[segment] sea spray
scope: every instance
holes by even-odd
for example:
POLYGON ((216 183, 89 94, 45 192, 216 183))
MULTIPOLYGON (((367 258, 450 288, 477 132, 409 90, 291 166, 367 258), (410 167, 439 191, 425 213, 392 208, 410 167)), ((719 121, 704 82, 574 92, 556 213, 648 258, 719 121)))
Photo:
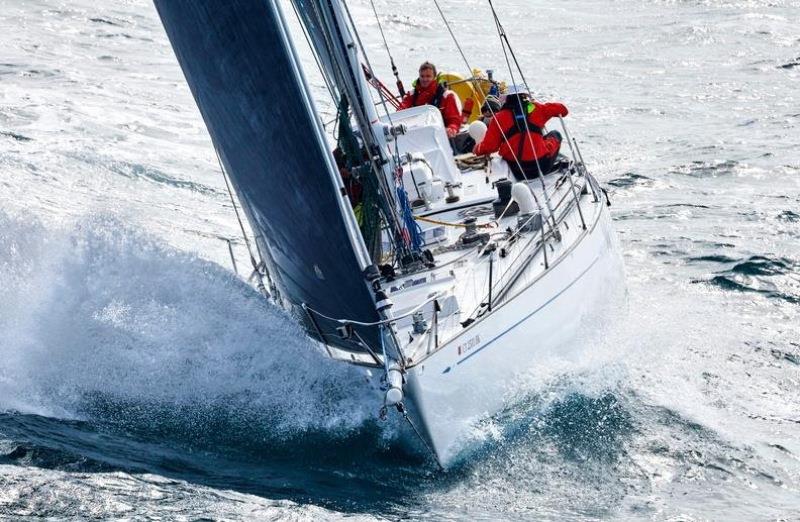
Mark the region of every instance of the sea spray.
POLYGON ((306 431, 325 430, 343 436, 376 418, 372 391, 362 369, 332 362, 314 346, 294 319, 259 296, 257 292, 222 267, 171 248, 111 217, 89 216, 72 224, 50 228, 28 216, 0 215, 2 241, 2 332, 0 379, 0 408, 71 417, 82 417, 160 431, 167 428, 182 431, 186 437, 199 437, 214 430, 247 431, 262 440, 286 440, 306 431))

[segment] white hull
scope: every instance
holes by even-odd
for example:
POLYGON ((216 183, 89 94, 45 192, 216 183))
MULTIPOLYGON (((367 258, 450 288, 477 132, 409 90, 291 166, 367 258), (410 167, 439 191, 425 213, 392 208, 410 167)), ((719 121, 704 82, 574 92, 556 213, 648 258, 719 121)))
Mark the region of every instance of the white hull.
POLYGON ((585 323, 598 319, 596 311, 606 309, 604 302, 622 286, 621 267, 608 212, 603 201, 585 208, 587 231, 580 230, 577 214, 570 220, 573 226, 565 235, 561 253, 557 247, 548 270, 544 270, 540 253, 531 261, 528 277, 522 277, 509 296, 491 312, 468 327, 459 335, 407 371, 405 391, 411 417, 433 450, 441 465, 448 466, 456 458, 471 427, 478 421, 502 410, 518 395, 520 385, 547 362, 565 359, 580 346, 585 323))

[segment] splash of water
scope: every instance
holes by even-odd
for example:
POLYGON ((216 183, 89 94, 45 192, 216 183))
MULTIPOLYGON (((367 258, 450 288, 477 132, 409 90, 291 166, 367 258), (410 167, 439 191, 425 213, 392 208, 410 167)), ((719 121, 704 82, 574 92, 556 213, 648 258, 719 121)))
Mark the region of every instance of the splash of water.
POLYGON ((168 247, 108 217, 86 217, 71 226, 49 228, 26 216, 0 215, 0 243, 7 246, 0 253, 0 331, 4 332, 0 352, 0 409, 71 418, 91 418, 125 424, 186 431, 192 436, 224 427, 229 431, 258 429, 258 437, 285 440, 304 430, 353 431, 375 416, 364 376, 354 367, 334 363, 316 350, 291 317, 264 301, 255 291, 220 266, 168 247))

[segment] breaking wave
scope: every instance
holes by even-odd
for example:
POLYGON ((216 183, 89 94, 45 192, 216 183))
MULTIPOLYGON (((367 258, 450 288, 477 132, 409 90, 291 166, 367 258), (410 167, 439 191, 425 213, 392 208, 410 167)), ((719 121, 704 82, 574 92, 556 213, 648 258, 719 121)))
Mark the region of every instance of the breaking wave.
POLYGON ((49 229, 26 216, 0 216, 0 303, 0 327, 5 336, 0 349, 0 410, 97 421, 144 433, 173 434, 181 439, 217 443, 220 439, 277 443, 323 430, 345 438, 370 424, 376 415, 367 399, 372 393, 362 372, 354 367, 334 363, 315 350, 292 318, 263 300, 255 291, 220 266, 161 244, 111 218, 87 217, 70 228, 49 229))

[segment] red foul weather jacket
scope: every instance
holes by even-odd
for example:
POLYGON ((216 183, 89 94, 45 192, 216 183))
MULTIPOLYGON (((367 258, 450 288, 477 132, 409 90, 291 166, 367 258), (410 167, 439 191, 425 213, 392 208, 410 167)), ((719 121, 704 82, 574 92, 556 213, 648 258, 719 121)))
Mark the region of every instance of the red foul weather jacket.
POLYGON ((531 102, 534 108, 528 115, 527 122, 533 127, 529 133, 530 141, 524 132, 511 132, 515 126, 514 115, 511 109, 505 108, 496 113, 489 125, 484 139, 474 147, 473 153, 477 155, 484 155, 499 151, 500 156, 512 163, 519 150, 521 140, 523 140, 520 161, 533 161, 538 158, 549 157, 558 152, 560 144, 555 137, 544 138, 541 131, 549 119, 558 116, 562 117, 568 115, 568 110, 562 103, 543 103, 531 102), (504 133, 508 138, 508 144, 503 137, 504 133), (530 149, 533 142, 534 152, 530 149))
POLYGON ((461 110, 456 99, 455 93, 446 89, 440 84, 434 81, 427 88, 423 89, 418 85, 414 90, 407 93, 399 106, 398 110, 429 104, 439 107, 446 128, 451 129, 458 133, 461 123, 461 110))

